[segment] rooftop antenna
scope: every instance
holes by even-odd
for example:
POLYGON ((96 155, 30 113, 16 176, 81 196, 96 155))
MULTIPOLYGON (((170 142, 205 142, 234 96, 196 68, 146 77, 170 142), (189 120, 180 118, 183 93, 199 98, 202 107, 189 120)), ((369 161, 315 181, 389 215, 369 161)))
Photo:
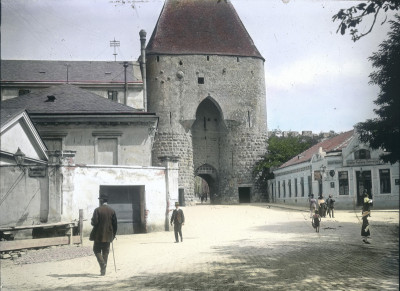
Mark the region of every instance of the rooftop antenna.
POLYGON ((115 36, 113 41, 110 41, 110 47, 114 47, 114 58, 115 60, 113 61, 116 61, 116 57, 117 55, 116 51, 116 47, 119 47, 120 45, 120 41, 116 41, 115 38, 115 36))

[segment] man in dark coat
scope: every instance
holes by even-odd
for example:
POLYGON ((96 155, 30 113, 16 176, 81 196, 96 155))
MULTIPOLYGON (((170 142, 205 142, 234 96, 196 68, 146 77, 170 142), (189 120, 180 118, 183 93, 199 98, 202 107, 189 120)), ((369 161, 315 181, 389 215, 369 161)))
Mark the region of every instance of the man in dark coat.
POLYGON ((179 243, 178 235, 178 233, 181 239, 181 243, 183 241, 182 234, 182 225, 184 225, 185 219, 183 211, 180 209, 179 208, 179 204, 177 201, 175 204, 176 209, 173 212, 171 218, 171 222, 170 220, 171 225, 174 224, 174 231, 176 243, 179 243))
POLYGON ((93 228, 92 232, 90 235, 90 240, 94 241, 93 247, 93 251, 97 259, 100 266, 101 275, 104 276, 106 271, 107 262, 110 248, 110 244, 116 236, 117 228, 117 218, 115 212, 111 207, 107 205, 108 197, 104 194, 100 194, 99 200, 101 206, 95 209, 91 221, 93 228))

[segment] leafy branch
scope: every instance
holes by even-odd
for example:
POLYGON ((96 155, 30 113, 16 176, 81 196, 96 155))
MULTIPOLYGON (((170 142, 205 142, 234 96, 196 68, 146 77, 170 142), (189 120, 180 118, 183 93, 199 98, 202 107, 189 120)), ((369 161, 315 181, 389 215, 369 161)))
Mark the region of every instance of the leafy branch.
MULTIPOLYGON (((332 21, 340 21, 337 31, 344 35, 349 28, 353 41, 356 41, 370 33, 375 25, 378 15, 382 10, 386 13, 390 10, 398 10, 400 6, 400 1, 396 0, 387 1, 377 0, 371 0, 366 3, 361 3, 357 5, 351 7, 347 9, 340 9, 339 12, 332 17, 332 21), (373 17, 372 23, 367 31, 363 33, 359 32, 357 28, 362 21, 369 15, 373 17)), ((380 24, 385 24, 387 17, 385 17, 385 20, 380 24)))

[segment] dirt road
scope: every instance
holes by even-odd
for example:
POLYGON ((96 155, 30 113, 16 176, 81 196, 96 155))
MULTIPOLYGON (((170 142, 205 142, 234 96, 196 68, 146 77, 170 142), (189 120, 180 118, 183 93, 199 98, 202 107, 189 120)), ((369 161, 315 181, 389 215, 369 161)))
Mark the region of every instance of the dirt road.
POLYGON ((85 239, 83 247, 61 247, 46 250, 35 257, 31 250, 19 260, 1 260, 1 278, 2 290, 309 290, 313 289, 326 290, 399 290, 399 211, 373 211, 370 219, 372 240, 370 245, 363 244, 360 235, 361 226, 358 212, 337 210, 334 218, 322 219, 320 234, 313 231, 307 209, 269 207, 255 204, 253 205, 218 206, 202 205, 182 208, 187 219, 183 229, 184 243, 174 243, 174 231, 120 236, 114 243, 117 272, 114 271, 113 257, 110 253, 106 277, 99 276, 99 268, 91 249, 91 242, 85 239), (71 253, 72 258, 63 259, 63 253, 71 253))

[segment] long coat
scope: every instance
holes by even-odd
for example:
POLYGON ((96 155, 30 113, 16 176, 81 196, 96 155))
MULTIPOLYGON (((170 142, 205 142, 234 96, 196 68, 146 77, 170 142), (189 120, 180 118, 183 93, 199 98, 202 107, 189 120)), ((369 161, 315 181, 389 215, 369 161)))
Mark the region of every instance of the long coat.
POLYGON ((104 204, 99 207, 95 209, 92 217, 91 222, 93 229, 91 236, 91 240, 93 240, 96 242, 112 242, 116 234, 117 230, 117 218, 115 212, 111 207, 106 204, 104 204))
POLYGON ((172 223, 172 221, 175 225, 184 223, 185 222, 185 218, 182 210, 180 209, 175 209, 172 214, 170 223, 172 223))

